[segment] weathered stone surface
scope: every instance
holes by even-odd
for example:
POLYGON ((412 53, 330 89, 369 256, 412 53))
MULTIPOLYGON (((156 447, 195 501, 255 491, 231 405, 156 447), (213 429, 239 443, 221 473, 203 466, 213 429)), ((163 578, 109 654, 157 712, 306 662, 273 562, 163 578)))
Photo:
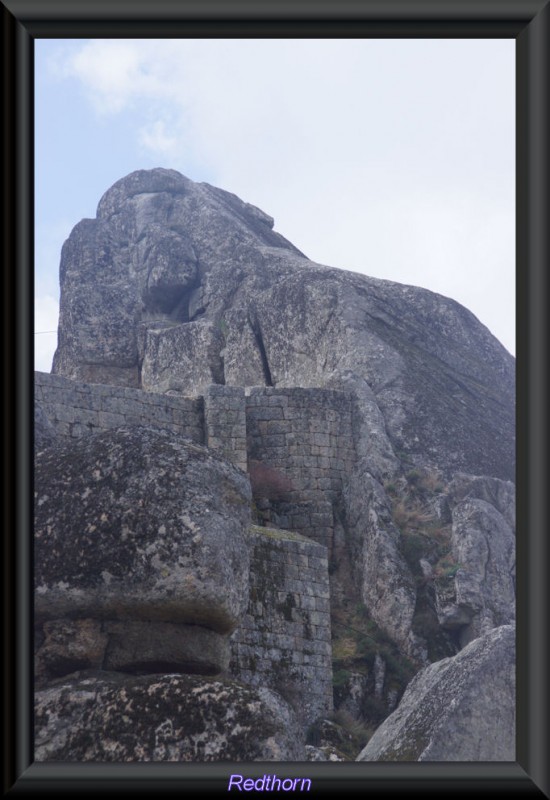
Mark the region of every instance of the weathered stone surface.
POLYGON ((221 354, 224 344, 221 332, 215 328, 214 324, 206 320, 200 320, 183 325, 177 325, 170 328, 149 329, 146 336, 141 373, 143 388, 148 391, 166 392, 170 390, 185 391, 191 386, 193 393, 204 394, 210 384, 223 383, 223 358, 221 354))
POLYGON ((131 672, 166 673, 175 671, 191 674, 215 675, 227 669, 230 657, 229 640, 221 634, 198 625, 190 625, 155 622, 131 621, 104 622, 104 630, 109 638, 102 669, 131 672))
POLYGON ((454 559, 459 566, 453 581, 455 589, 446 596, 441 590, 437 593, 439 622, 442 626, 449 629, 459 629, 460 642, 462 646, 493 628, 512 623, 515 619, 515 533, 504 517, 487 501, 475 498, 468 498, 458 503, 453 510, 452 551, 454 559))
POLYGON ((36 634, 35 676, 40 685, 53 679, 85 669, 98 669, 135 673, 182 672, 188 674, 216 675, 228 668, 230 655, 229 642, 227 637, 201 626, 158 622, 130 621, 103 621, 96 619, 51 620, 38 627, 36 634))
POLYGON ((35 659, 35 676, 39 684, 53 678, 80 670, 92 668, 98 669, 102 666, 108 639, 107 635, 103 632, 101 622, 94 619, 81 619, 77 620, 53 620, 45 622, 41 631, 37 631, 37 638, 42 633, 43 640, 38 647, 35 659))
POLYGON ((302 736, 291 711, 280 697, 266 689, 255 689, 235 683, 174 674, 131 677, 117 673, 91 672, 73 676, 35 693, 35 761, 120 762, 162 761, 170 762, 207 761, 298 761, 305 758, 302 736))
POLYGON ((178 438, 186 438, 200 444, 204 443, 205 424, 202 398, 159 395, 132 388, 98 384, 77 383, 58 375, 35 372, 35 415, 41 415, 41 426, 46 425, 50 436, 78 438, 88 434, 123 427, 141 426, 168 430, 178 438))
POLYGON ((353 437, 358 460, 363 465, 358 469, 368 472, 378 481, 396 472, 400 466, 387 433, 385 421, 382 413, 377 403, 376 396, 364 378, 349 370, 341 373, 332 379, 335 389, 343 389, 354 394, 353 437))
POLYGON ((42 450, 55 442, 56 435, 53 427, 49 421, 43 409, 40 405, 35 405, 34 410, 34 446, 35 452, 42 450))
POLYGON ((511 479, 514 474, 514 360, 473 315, 453 301, 431 292, 314 264, 271 228, 272 219, 233 195, 205 184, 196 184, 170 169, 135 172, 115 184, 100 201, 97 219, 79 222, 63 248, 61 271, 61 309, 59 345, 53 365, 56 372, 81 380, 139 385, 141 367, 148 388, 166 392, 172 371, 181 392, 198 393, 209 374, 219 384, 315 387, 336 386, 351 375, 366 383, 364 435, 370 427, 374 454, 371 474, 393 470, 394 454, 405 453, 413 462, 437 467, 449 473, 459 470, 511 479), (180 368, 172 355, 180 348, 182 366, 188 362, 187 347, 205 359, 200 374, 180 368))
POLYGON ((409 655, 419 662, 426 662, 426 654, 423 642, 411 631, 416 601, 416 593, 413 577, 400 552, 398 544, 400 534, 393 521, 388 500, 382 487, 370 474, 357 469, 351 477, 344 493, 347 508, 349 528, 355 538, 350 544, 354 551, 352 558, 363 601, 373 619, 409 655))
POLYGON ((460 473, 453 476, 448 488, 448 495, 450 501, 453 505, 466 498, 476 498, 491 504, 505 519, 509 526, 515 529, 516 523, 516 513, 515 484, 511 481, 505 481, 486 476, 477 476, 460 473))
POLYGON ((81 617, 144 620, 197 624, 226 634, 237 625, 248 595, 248 555, 244 535, 250 520, 250 484, 244 474, 202 447, 147 428, 128 428, 87 436, 38 453, 35 472, 35 612, 37 620, 81 617))
POLYGON ((416 675, 409 685, 396 711, 382 723, 359 756, 357 761, 515 761, 515 627, 502 626, 473 641, 457 655, 432 664, 416 675))
POLYGON ((332 711, 332 668, 328 562, 326 548, 309 539, 287 531, 254 526, 249 530, 248 543, 250 550, 250 595, 248 607, 239 627, 231 637, 232 654, 230 672, 238 679, 255 686, 266 686, 274 690, 288 702, 305 728, 318 718, 332 711))
MULTIPOLYGON (((365 624, 375 623, 417 666, 448 655, 489 629, 513 621, 514 454, 514 361, 474 317, 452 301, 429 292, 314 264, 273 230, 273 219, 225 191, 191 181, 173 170, 136 171, 114 185, 100 201, 96 219, 77 224, 62 251, 60 333, 53 371, 77 381, 70 386, 39 385, 36 392, 59 440, 91 433, 91 443, 57 444, 38 458, 37 533, 37 619, 98 619, 108 640, 101 663, 104 670, 214 672, 227 666, 225 634, 236 627, 231 668, 237 678, 279 690, 306 724, 330 707, 328 612, 366 604, 365 624), (323 555, 276 547, 258 564, 248 585, 248 548, 242 537, 249 521, 250 488, 245 476, 198 448, 180 443, 185 434, 241 468, 270 470, 286 493, 255 490, 254 522, 301 533, 323 546, 323 555), (167 433, 120 431, 119 425, 149 425, 167 433), (311 588, 301 585, 312 571, 311 588)), ((379 659, 369 664, 368 686, 350 684, 347 709, 360 718, 364 706, 393 708, 404 687, 390 689, 379 659)), ((54 647, 50 633, 42 645, 44 679, 60 674, 74 663, 54 647)))
POLYGON ((310 745, 306 745, 306 760, 316 762, 340 762, 348 760, 343 757, 336 747, 328 745, 317 747, 310 745))

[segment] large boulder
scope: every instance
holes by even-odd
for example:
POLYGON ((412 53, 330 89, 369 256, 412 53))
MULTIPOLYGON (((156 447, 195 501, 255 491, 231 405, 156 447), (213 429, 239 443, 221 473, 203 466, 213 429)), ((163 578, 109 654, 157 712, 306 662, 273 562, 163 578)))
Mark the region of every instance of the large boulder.
POLYGON ((187 674, 216 675, 227 670, 230 658, 230 646, 229 639, 205 627, 194 625, 128 620, 101 620, 89 618, 81 619, 50 620, 37 627, 35 639, 35 678, 37 686, 42 686, 59 677, 84 669, 100 669, 134 673, 183 672, 187 674))
POLYGON ((418 673, 409 685, 397 709, 382 723, 358 757, 357 761, 515 761, 515 627, 502 626, 473 641, 457 655, 432 664, 418 673))
POLYGON ((79 222, 64 245, 61 261, 61 305, 58 348, 54 361, 54 371, 77 380, 139 386, 152 391, 176 390, 199 395, 211 381, 241 386, 257 385, 323 387, 350 381, 365 390, 357 393, 365 408, 362 449, 368 451, 368 429, 372 430, 373 473, 393 471, 396 455, 450 473, 459 471, 514 479, 514 360, 473 314, 451 300, 428 291, 314 264, 274 230, 272 218, 231 194, 204 183, 195 183, 172 170, 137 171, 117 182, 100 200, 96 219, 79 222))
POLYGON ((290 709, 282 698, 267 689, 246 687, 234 682, 214 680, 179 674, 150 675, 131 677, 117 673, 89 671, 69 677, 35 693, 35 761, 124 762, 160 761, 167 762, 211 761, 305 761, 303 736, 290 709))
POLYGON ((246 475, 205 448, 176 438, 165 432, 138 427, 109 431, 62 443, 37 454, 35 473, 35 620, 86 619, 149 621, 199 626, 227 635, 236 627, 247 603, 249 560, 245 537, 250 518, 250 486, 246 475))
POLYGON ((515 623, 515 488, 513 483, 483 476, 456 475, 450 485, 448 495, 452 521, 451 544, 452 558, 456 566, 456 572, 446 580, 440 580, 436 585, 436 604, 439 621, 444 629, 457 631, 459 645, 463 646, 492 628, 515 623))

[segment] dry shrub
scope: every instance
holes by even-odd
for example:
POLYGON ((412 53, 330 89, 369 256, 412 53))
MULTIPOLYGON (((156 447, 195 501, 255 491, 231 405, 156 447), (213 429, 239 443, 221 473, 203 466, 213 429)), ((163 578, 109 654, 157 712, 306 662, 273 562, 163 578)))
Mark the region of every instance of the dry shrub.
POLYGON ((272 501, 280 501, 285 500, 289 492, 293 491, 293 485, 290 479, 285 475, 275 468, 255 460, 249 461, 249 474, 253 496, 256 498, 263 498, 272 501))
POLYGON ((394 503, 392 511, 393 522, 402 530, 410 528, 420 528, 434 521, 434 516, 429 512, 422 509, 415 505, 411 505, 405 500, 401 499, 394 503))

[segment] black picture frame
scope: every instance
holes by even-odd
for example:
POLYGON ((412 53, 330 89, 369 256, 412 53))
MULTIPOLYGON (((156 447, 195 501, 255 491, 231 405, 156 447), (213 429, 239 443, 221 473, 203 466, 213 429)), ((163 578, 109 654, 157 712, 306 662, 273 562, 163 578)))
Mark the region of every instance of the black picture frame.
POLYGON ((548 324, 545 303, 548 291, 550 208, 549 198, 550 0, 153 0, 1 0, 3 77, 3 220, 4 476, 4 548, 5 710, 4 793, 15 796, 112 793, 226 793, 230 773, 238 771, 252 777, 277 770, 285 776, 311 777, 313 793, 408 794, 414 793, 463 795, 471 791, 521 797, 549 796, 548 677, 548 490, 547 420, 548 324), (33 208, 33 42, 34 38, 155 37, 196 37, 511 38, 516 39, 517 145, 517 349, 518 627, 517 761, 513 763, 333 763, 275 764, 126 764, 32 763, 32 680, 31 676, 32 586, 32 368, 33 208))

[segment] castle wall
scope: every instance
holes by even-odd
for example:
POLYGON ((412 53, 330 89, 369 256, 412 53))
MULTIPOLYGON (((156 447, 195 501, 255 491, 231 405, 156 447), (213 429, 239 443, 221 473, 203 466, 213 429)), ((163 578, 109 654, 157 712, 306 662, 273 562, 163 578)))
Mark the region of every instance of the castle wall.
POLYGON ((203 399, 164 395, 109 385, 75 383, 59 376, 35 373, 35 397, 58 435, 77 437, 91 432, 131 425, 144 425, 162 428, 204 444, 246 471, 248 459, 256 459, 286 475, 293 485, 283 502, 278 502, 276 512, 278 530, 253 526, 249 532, 250 566, 250 597, 247 613, 231 640, 232 655, 230 673, 247 684, 273 687, 293 704, 305 726, 332 709, 332 681, 328 558, 334 527, 334 509, 339 500, 347 471, 351 471, 355 456, 352 435, 352 395, 331 390, 255 388, 247 389, 217 385, 208 387, 203 399))
POLYGON ((41 405, 57 435, 75 437, 123 426, 144 425, 165 429, 198 443, 204 443, 204 410, 202 398, 189 398, 180 396, 149 393, 136 389, 100 384, 90 384, 78 383, 57 375, 35 372, 35 402, 41 405))
POLYGON ((334 509, 339 500, 346 478, 352 471, 356 456, 352 429, 353 397, 351 393, 319 389, 253 387, 246 398, 248 457, 274 468, 290 480, 292 488, 276 505, 275 521, 278 527, 294 530, 330 548, 334 526, 334 509))
POLYGON ((326 547, 287 531, 253 527, 250 531, 250 597, 248 609, 241 626, 231 636, 232 654, 230 672, 236 678, 254 686, 267 686, 276 690, 290 702, 305 725, 332 710, 332 675, 328 562, 326 547))
POLYGON ((222 456, 247 472, 247 446, 246 429, 247 425, 245 407, 244 389, 240 387, 232 387, 220 385, 211 385, 207 388, 204 400, 205 426, 205 443, 208 447, 219 451, 222 456))

